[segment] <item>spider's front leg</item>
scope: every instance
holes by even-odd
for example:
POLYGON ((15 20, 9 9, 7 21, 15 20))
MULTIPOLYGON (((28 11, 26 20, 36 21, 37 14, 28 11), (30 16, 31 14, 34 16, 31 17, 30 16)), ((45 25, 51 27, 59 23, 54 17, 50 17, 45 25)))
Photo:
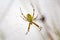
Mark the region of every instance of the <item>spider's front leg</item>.
POLYGON ((31 5, 33 9, 33 18, 34 16, 35 10, 33 4, 31 2, 31 5))
POLYGON ((34 18, 35 9, 33 7, 33 16, 34 18))
POLYGON ((21 8, 20 8, 21 14, 22 16, 20 16, 23 20, 27 21, 26 18, 22 12, 21 8), (23 16, 23 17, 22 16, 23 16))
POLYGON ((30 30, 30 27, 31 23, 29 23, 27 32, 26 33, 27 35, 30 30))
POLYGON ((28 21, 26 19, 21 16, 20 16, 23 20, 28 21))
POLYGON ((26 19, 26 18, 22 12, 21 7, 20 9, 21 13, 24 18, 26 19))

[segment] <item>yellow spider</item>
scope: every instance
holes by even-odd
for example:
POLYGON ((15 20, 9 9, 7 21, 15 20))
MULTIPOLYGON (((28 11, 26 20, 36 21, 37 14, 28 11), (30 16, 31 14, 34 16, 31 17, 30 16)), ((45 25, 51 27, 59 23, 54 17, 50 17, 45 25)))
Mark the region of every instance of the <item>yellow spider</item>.
POLYGON ((24 20, 29 22, 28 29, 26 35, 28 33, 30 29, 30 25, 32 24, 36 25, 36 26, 40 31, 42 27, 38 27, 40 26, 34 22, 33 22, 37 17, 37 15, 34 19, 34 14, 35 10, 32 4, 31 4, 33 8, 33 17, 31 14, 27 13, 26 18, 22 12, 21 7, 20 10, 23 17, 23 21, 24 20))

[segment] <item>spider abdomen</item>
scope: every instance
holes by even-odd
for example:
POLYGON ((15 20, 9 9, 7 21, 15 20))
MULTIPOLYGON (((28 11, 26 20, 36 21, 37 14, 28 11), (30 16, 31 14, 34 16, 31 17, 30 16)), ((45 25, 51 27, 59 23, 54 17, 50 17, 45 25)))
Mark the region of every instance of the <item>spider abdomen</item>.
POLYGON ((27 20, 30 22, 32 22, 32 18, 33 19, 31 15, 29 14, 27 14, 27 20))

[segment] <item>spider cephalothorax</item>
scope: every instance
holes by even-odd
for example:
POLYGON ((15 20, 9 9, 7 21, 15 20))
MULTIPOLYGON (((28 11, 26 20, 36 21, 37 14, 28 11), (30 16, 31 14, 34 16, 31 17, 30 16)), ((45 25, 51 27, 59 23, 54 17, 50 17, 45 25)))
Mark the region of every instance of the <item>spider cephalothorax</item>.
POLYGON ((30 14, 27 14, 27 18, 26 16, 27 20, 27 21, 32 22, 33 18, 30 14))
POLYGON ((33 22, 37 17, 37 15, 34 19, 34 14, 35 10, 32 4, 31 4, 33 8, 33 15, 32 15, 29 13, 27 13, 26 18, 22 12, 21 7, 20 9, 21 13, 24 18, 22 19, 29 22, 28 28, 27 32, 28 30, 27 34, 28 33, 30 29, 30 25, 33 24, 37 26, 37 28, 39 28, 41 30, 42 27, 39 27, 39 25, 38 25, 34 22, 33 22))

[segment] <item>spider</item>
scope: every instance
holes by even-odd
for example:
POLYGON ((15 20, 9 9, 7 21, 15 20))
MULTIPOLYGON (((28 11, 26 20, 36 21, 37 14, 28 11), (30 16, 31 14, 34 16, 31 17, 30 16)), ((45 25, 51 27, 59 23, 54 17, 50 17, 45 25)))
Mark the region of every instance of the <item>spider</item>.
POLYGON ((23 15, 22 19, 29 22, 28 29, 26 33, 26 34, 30 31, 30 27, 33 23, 40 31, 42 27, 38 27, 40 26, 34 22, 33 21, 38 17, 37 15, 34 19, 34 14, 35 10, 32 4, 31 5, 33 9, 33 15, 32 15, 29 13, 28 12, 26 16, 24 16, 24 14, 22 12, 21 7, 20 9, 22 17, 23 15))

